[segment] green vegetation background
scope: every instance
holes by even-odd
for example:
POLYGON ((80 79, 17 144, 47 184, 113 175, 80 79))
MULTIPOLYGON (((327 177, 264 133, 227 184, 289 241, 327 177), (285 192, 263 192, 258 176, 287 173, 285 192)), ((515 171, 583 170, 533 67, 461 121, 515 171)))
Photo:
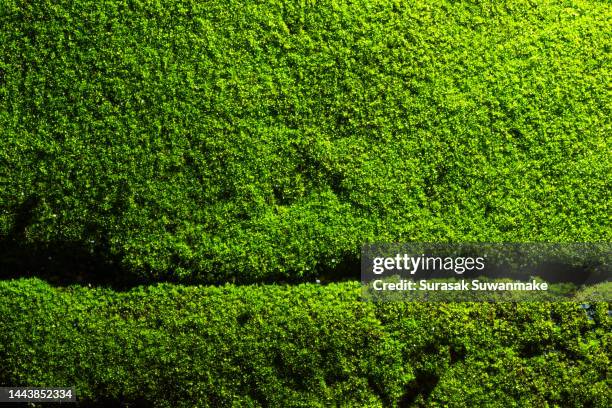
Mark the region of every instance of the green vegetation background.
POLYGON ((318 407, 339 406, 362 407, 609 407, 611 402, 609 375, 612 331, 608 303, 599 303, 586 310, 575 303, 483 303, 361 302, 359 283, 243 286, 204 287, 163 284, 120 292, 82 287, 55 288, 37 279, 0 282, 0 381, 35 386, 74 385, 80 397, 114 406, 127 402, 162 407, 318 407))
MULTIPOLYGON (((610 241, 612 7, 609 1, 559 0, 406 1, 374 0, 272 1, 0 0, 0 249, 2 273, 34 258, 73 257, 114 262, 112 267, 93 268, 96 275, 118 273, 149 282, 160 280, 188 283, 308 281, 338 272, 351 274, 363 242, 422 241, 557 242, 610 241)), ((283 405, 386 405, 609 406, 610 317, 599 304, 591 316, 576 305, 373 305, 358 302, 354 283, 325 286, 197 288, 164 285, 122 293, 89 288, 54 289, 35 279, 0 282, 0 384, 74 383, 91 400, 134 399, 166 406, 180 402, 214 406, 283 405)), ((79 275, 81 266, 65 263, 66 273, 79 275)))
POLYGON ((0 36, 0 182, 0 232, 10 233, 26 202, 31 218, 24 226, 23 239, 32 242, 73 242, 117 256, 128 270, 145 277, 205 282, 313 279, 321 270, 333 269, 344 259, 356 256, 362 242, 445 241, 610 241, 609 196, 611 113, 610 81, 611 3, 592 1, 295 1, 16 1, 2 0, 0 36))

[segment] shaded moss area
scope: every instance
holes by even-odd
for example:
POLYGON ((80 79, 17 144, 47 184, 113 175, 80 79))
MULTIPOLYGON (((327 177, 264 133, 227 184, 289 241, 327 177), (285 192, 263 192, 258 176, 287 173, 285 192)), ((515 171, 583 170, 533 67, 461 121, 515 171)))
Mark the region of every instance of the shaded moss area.
POLYGON ((31 386, 75 385, 80 402, 86 405, 132 403, 136 406, 174 407, 273 406, 301 407, 322 406, 553 406, 576 407, 609 407, 611 397, 609 387, 611 325, 608 303, 591 303, 588 313, 577 303, 509 303, 487 304, 369 303, 359 301, 359 284, 351 283, 326 285, 200 287, 164 284, 136 288, 123 293, 75 286, 59 290, 35 278, 0 282, 0 384, 27 384, 31 386))

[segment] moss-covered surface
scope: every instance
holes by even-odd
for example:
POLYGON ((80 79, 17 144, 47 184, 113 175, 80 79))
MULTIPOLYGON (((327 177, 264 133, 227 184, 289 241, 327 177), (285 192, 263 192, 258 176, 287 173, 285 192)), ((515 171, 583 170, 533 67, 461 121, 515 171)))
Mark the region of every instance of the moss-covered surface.
POLYGON ((358 283, 284 286, 279 285, 202 287, 163 284, 119 293, 110 290, 73 287, 58 290, 37 279, 0 281, 0 384, 26 384, 32 386, 73 385, 81 402, 112 404, 135 402, 142 406, 179 407, 279 406, 286 407, 359 406, 501 407, 518 406, 609 407, 611 402, 609 379, 612 334, 608 303, 591 304, 588 310, 575 303, 463 303, 361 303, 358 283))
POLYGON ((128 272, 145 278, 207 282, 311 279, 356 258, 359 245, 368 241, 609 241, 610 109, 611 3, 594 1, 389 1, 148 1, 72 0, 27 2, 4 0, 0 12, 0 230, 33 244, 74 242, 119 259, 128 272))
POLYGON ((610 1, 560 0, 358 0, 284 1, 228 0, 0 0, 0 279, 35 275, 69 287, 55 287, 38 279, 0 280, 0 386, 75 386, 84 404, 174 407, 317 406, 463 406, 610 407, 610 304, 590 302, 597 295, 610 293, 607 285, 580 292, 580 303, 361 303, 358 282, 285 286, 278 283, 346 279, 357 275, 359 246, 368 242, 610 242, 611 106, 612 7, 610 1), (221 285, 214 287, 155 284, 121 292, 87 285, 132 286, 159 281, 221 285), (233 286, 228 283, 276 283, 258 286, 233 286))

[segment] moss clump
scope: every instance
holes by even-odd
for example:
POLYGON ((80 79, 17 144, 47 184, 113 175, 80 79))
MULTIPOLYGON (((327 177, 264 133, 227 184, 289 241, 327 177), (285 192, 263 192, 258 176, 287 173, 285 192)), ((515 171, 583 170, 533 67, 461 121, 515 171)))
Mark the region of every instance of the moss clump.
POLYGON ((31 243, 76 242, 119 258, 130 272, 145 277, 209 282, 309 279, 356 256, 360 243, 371 241, 608 241, 611 112, 609 86, 611 3, 581 1, 398 1, 385 0, 296 2, 276 1, 178 0, 166 2, 93 0, 26 1, 6 0, 0 12, 0 231, 31 243))
POLYGON ((576 303, 463 303, 451 304, 359 302, 360 291, 358 283, 323 285, 192 287, 166 284, 137 288, 124 293, 80 287, 54 288, 39 280, 0 281, 0 384, 39 386, 66 384, 75 386, 80 401, 115 403, 137 401, 159 407, 284 406, 517 406, 609 407, 610 323, 607 303, 592 304, 588 313, 576 303))

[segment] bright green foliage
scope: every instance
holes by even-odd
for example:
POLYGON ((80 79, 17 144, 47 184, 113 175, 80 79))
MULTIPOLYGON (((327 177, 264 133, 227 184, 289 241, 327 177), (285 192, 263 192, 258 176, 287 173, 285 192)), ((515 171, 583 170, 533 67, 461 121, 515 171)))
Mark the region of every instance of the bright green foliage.
POLYGON ((2 0, 0 7, 0 233, 18 232, 31 243, 72 241, 119 256, 128 269, 148 278, 196 279, 202 282, 249 281, 278 278, 309 279, 357 254, 360 243, 374 241, 609 241, 611 103, 610 88, 612 6, 608 1, 520 0, 449 1, 445 0, 276 1, 188 0, 155 1, 135 0, 2 0))
POLYGON ((192 287, 166 284, 137 288, 125 293, 79 287, 53 288, 39 279, 0 281, 0 385, 27 384, 31 386, 74 385, 80 398, 101 401, 148 402, 161 407, 185 406, 238 407, 258 406, 291 407, 346 406, 374 407, 379 406, 609 407, 612 402, 608 380, 611 354, 612 323, 606 303, 593 304, 588 314, 576 303, 431 304, 423 303, 360 303, 358 283, 328 285, 192 287))

